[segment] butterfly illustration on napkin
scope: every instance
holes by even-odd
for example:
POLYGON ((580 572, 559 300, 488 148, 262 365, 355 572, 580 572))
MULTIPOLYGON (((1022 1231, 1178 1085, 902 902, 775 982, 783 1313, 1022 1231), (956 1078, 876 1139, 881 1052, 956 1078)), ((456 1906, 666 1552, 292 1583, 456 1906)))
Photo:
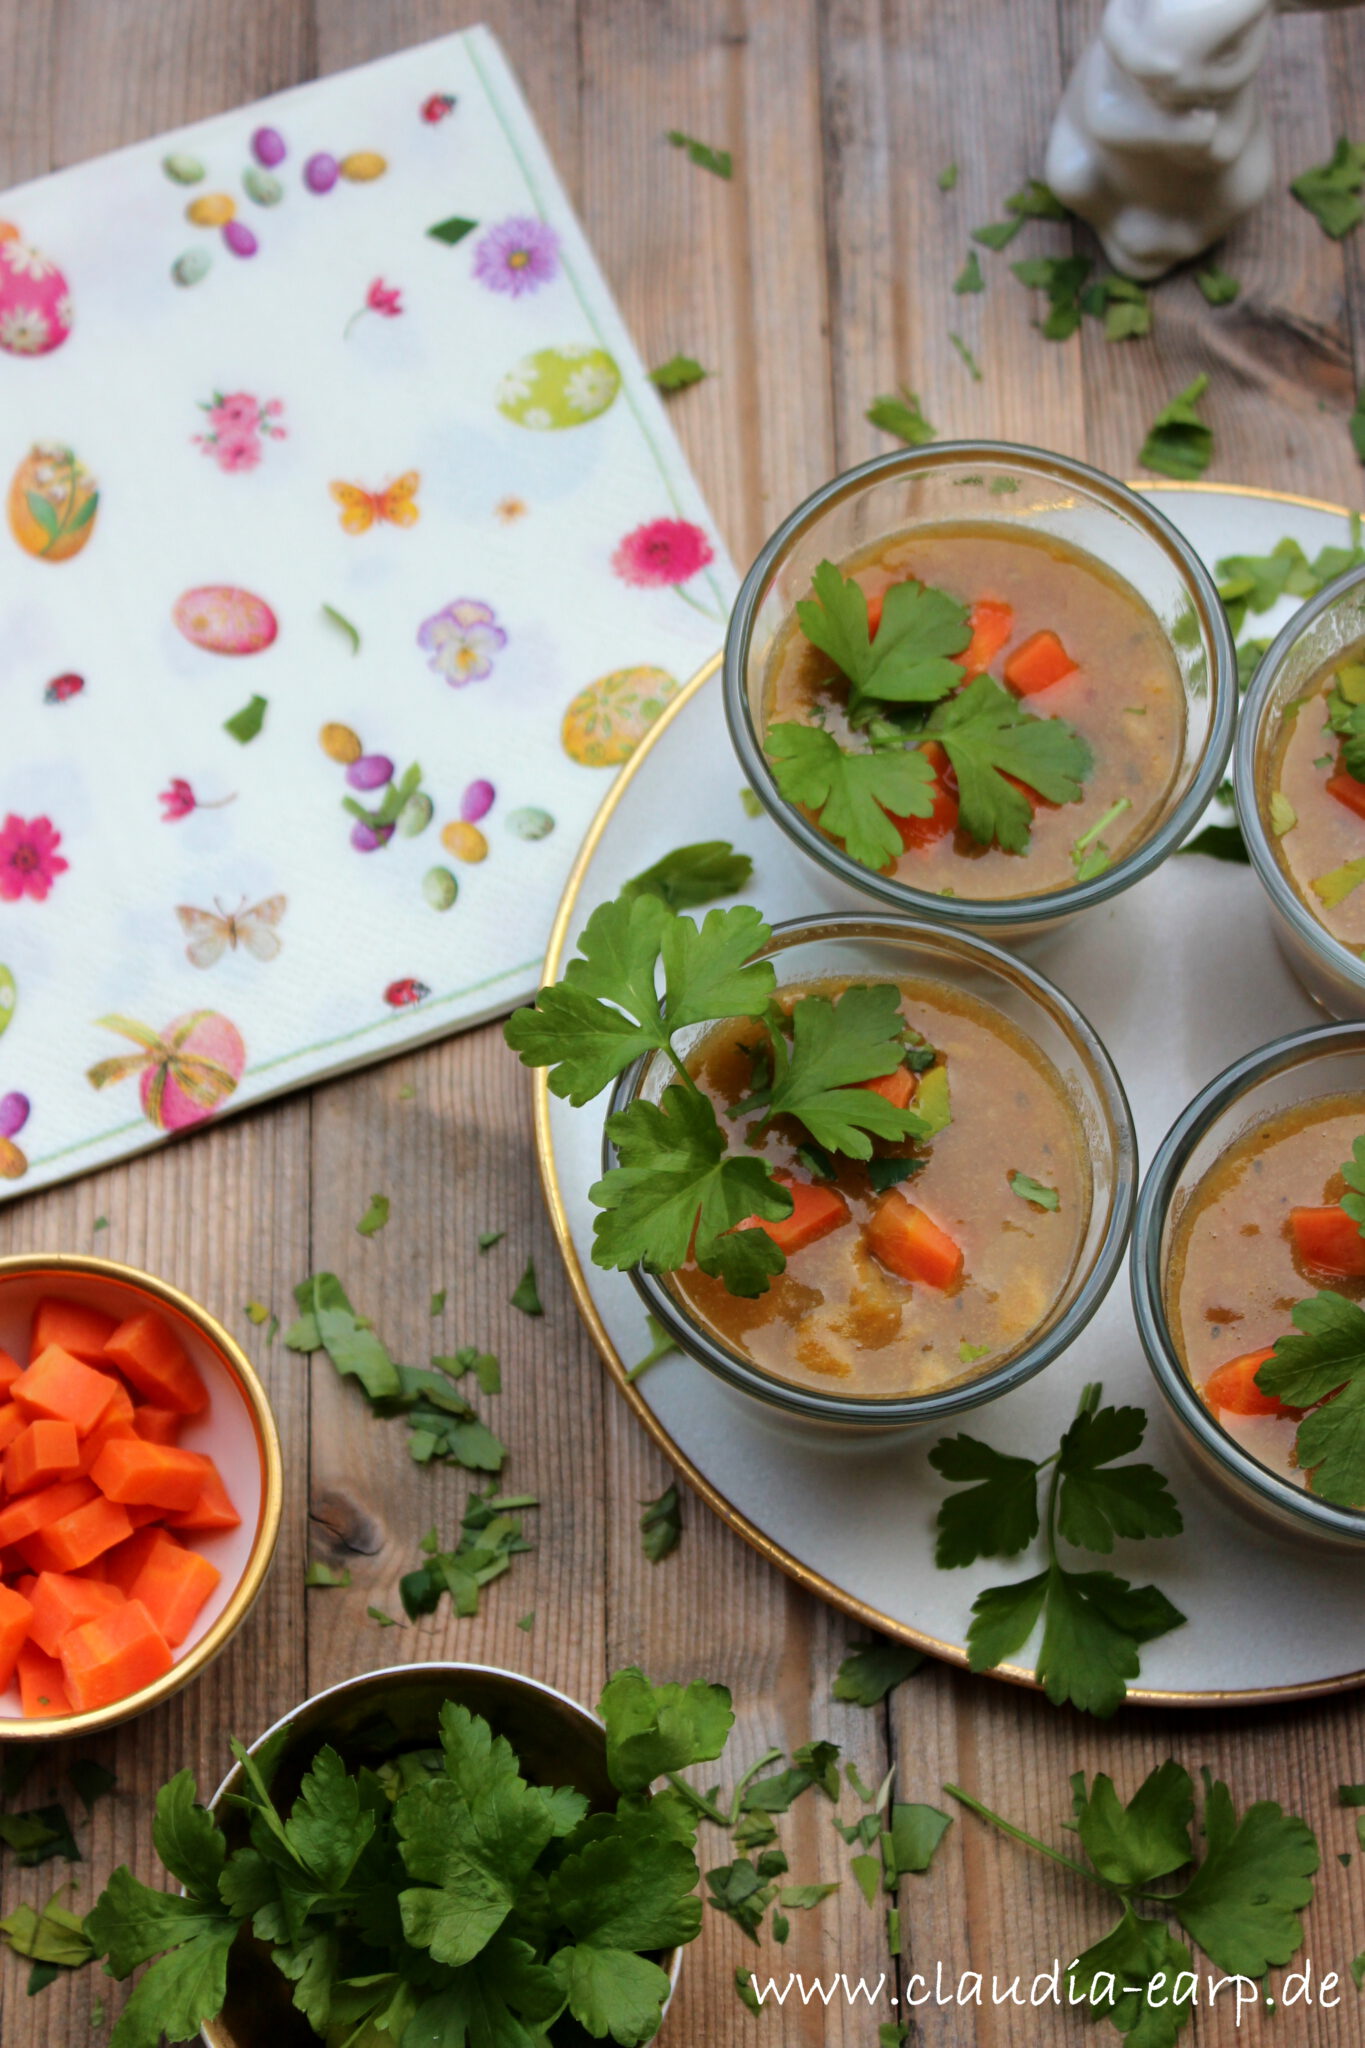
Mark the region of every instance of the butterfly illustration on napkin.
POLYGON ((356 535, 366 532, 377 523, 390 523, 401 528, 412 527, 420 518, 420 509, 414 500, 420 484, 420 472, 408 471, 380 491, 372 492, 360 486, 334 480, 329 486, 330 494, 341 507, 340 524, 347 533, 356 535))
POLYGON ((176 915, 189 939, 185 953, 191 964, 203 970, 213 966, 226 952, 242 946, 261 962, 276 958, 283 944, 275 929, 287 907, 287 897, 275 894, 248 908, 244 897, 235 911, 227 912, 219 899, 215 899, 216 912, 187 905, 176 905, 176 915))

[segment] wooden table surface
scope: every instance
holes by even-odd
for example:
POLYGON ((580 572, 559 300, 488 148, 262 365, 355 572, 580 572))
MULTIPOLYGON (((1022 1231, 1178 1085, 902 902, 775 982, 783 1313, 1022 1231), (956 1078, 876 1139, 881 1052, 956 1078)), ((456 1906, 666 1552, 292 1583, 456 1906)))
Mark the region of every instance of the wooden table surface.
MULTIPOLYGON (((592 1701, 611 1667, 637 1660, 654 1676, 722 1679, 737 1699, 736 1762, 828 1735, 874 1784, 895 1762, 898 1797, 936 1802, 952 1779, 1056 1840, 1072 1769, 1109 1769, 1127 1793, 1168 1752, 1226 1774, 1240 1799, 1275 1795, 1319 1829, 1326 1861, 1307 1936, 1319 1969, 1344 1971, 1365 1942, 1365 1857, 1346 1870, 1333 1853, 1356 1845, 1333 1788, 1365 1776, 1360 1704, 1352 1695, 1282 1711, 1127 1713, 1103 1727, 1021 1690, 932 1665, 874 1712, 833 1704, 831 1677, 857 1629, 775 1571, 689 1496, 681 1548, 657 1568, 642 1556, 637 1517, 671 1475, 606 1381, 564 1284, 535 1174, 528 1081, 492 1026, 303 1093, 125 1166, 4 1207, 0 1251, 91 1248, 161 1273, 208 1305, 247 1346, 270 1388, 284 1441, 287 1502, 278 1562, 256 1613, 212 1672, 165 1707, 90 1748, 118 1770, 118 1790, 82 1829, 81 1907, 120 1859, 152 1875, 149 1823, 154 1788, 188 1761, 207 1792, 223 1774, 230 1732, 249 1738, 296 1700, 349 1674, 399 1660, 452 1657, 512 1665, 592 1701), (453 1539, 469 1476, 412 1465, 401 1426, 374 1422, 329 1366, 288 1353, 243 1316, 253 1297, 288 1315, 296 1281, 333 1267, 400 1357, 476 1342, 502 1355, 506 1391, 488 1410, 511 1449, 506 1483, 538 1495, 536 1544, 470 1619, 379 1630, 366 1605, 399 1611, 398 1586, 430 1524, 453 1539), (529 1253, 537 1258, 546 1313, 528 1320, 507 1300, 529 1253), (396 1224, 365 1241, 354 1224, 373 1188, 392 1193, 396 1224), (352 1590, 304 1593, 309 1556, 348 1564, 352 1590), (478 1231, 508 1234, 480 1257, 478 1231)), ((468 0, 0 0, 0 186, 485 18, 502 38, 647 362, 685 350, 719 373, 674 402, 673 417, 737 562, 746 563, 779 516, 828 475, 889 445, 863 418, 870 399, 904 380, 941 431, 1040 442, 1129 476, 1150 415, 1203 369, 1217 445, 1211 476, 1360 504, 1362 475, 1345 428, 1365 359, 1365 236, 1331 243, 1284 188, 1360 116, 1348 82, 1365 74, 1365 14, 1279 20, 1263 77, 1278 168, 1273 195, 1218 253, 1243 286, 1235 306, 1211 312, 1188 274, 1161 286, 1152 338, 1109 346, 1093 322, 1064 346, 1040 340, 1034 298, 1006 274, 1011 257, 1094 245, 1067 226, 1032 224, 1006 258, 981 251, 985 295, 952 297, 969 236, 1040 163, 1057 95, 1098 8, 1071 0, 468 0), (734 150, 732 183, 691 167, 663 139, 676 126, 734 150), (974 384, 947 339, 958 328, 984 374, 974 384), (954 158, 961 178, 946 195, 936 176, 954 158)), ((892 1958, 817 1795, 782 1824, 795 1878, 846 1880, 820 1911, 794 1914, 789 1947, 757 1950, 713 1910, 686 1961, 665 2043, 871 2044, 892 2008, 743 2011, 732 1987, 737 1963, 871 1976, 924 1967, 1031 1975, 1104 1930, 1104 1900, 969 1819, 955 1824, 928 1878, 906 1880, 904 1954, 892 1958)), ((0 1966, 0 2038, 7 2048, 87 2040, 96 1999, 111 2017, 121 1994, 89 1969, 27 2001, 24 1965, 0 1966)), ((1086 2038, 1079 2016, 927 2007, 911 2037, 926 2048, 1019 2048, 1086 2038)), ((1344 2044, 1361 2038, 1350 1979, 1339 2011, 1199 2018, 1199 2040, 1344 2044)), ((45 1898, 60 1865, 20 1873, 5 1863, 4 1903, 45 1898)))

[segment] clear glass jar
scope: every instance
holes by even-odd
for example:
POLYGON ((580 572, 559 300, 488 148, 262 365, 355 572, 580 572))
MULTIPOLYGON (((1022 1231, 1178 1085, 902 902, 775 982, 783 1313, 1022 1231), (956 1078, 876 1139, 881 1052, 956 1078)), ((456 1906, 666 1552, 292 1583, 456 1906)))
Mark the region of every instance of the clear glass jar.
MULTIPOLYGON (((910 1431, 933 1426, 1012 1390, 1038 1372, 1075 1340, 1105 1298, 1127 1243, 1136 1188, 1136 1147, 1131 1115, 1119 1077, 1103 1045, 1085 1018, 1055 986, 1030 967, 988 942, 881 912, 804 918, 777 926, 763 954, 775 965, 778 988, 824 978, 938 981, 995 1009, 1050 1060, 1068 1095, 1094 1173, 1088 1228, 1065 1285, 1042 1322, 1015 1351, 986 1371, 927 1394, 866 1397, 797 1385, 767 1372, 698 1321, 665 1277, 634 1268, 631 1277, 648 1310, 690 1357, 735 1389, 805 1422, 849 1430, 910 1431)), ((665 1057, 655 1054, 619 1078, 607 1115, 642 1096, 657 1101, 676 1072, 665 1057)), ((700 1026, 676 1040, 683 1056, 710 1027, 700 1026)), ((617 1163, 610 1141, 604 1137, 604 1166, 617 1163)))
POLYGON ((817 491, 783 521, 761 551, 741 586, 728 629, 724 658, 724 698, 731 738, 748 781, 773 819, 808 856, 851 888, 905 914, 1008 941, 1047 929, 1110 899, 1151 871, 1179 846, 1218 787, 1231 750, 1236 709, 1235 650, 1223 608, 1203 561, 1160 511, 1119 482, 1080 462, 1041 450, 1001 443, 956 442, 889 454, 846 472, 817 491), (997 899, 944 898, 859 864, 781 795, 763 749, 765 683, 773 644, 823 558, 839 562, 871 544, 919 526, 967 522, 1041 531, 1089 555, 1132 588, 1167 632, 1185 691, 1184 753, 1157 822, 1145 840, 1093 879, 1039 894, 997 899))
POLYGON ((1243 1057, 1210 1082, 1180 1115, 1162 1142, 1140 1191, 1132 1241, 1131 1287, 1139 1335, 1155 1379, 1177 1423, 1180 1440, 1199 1469, 1259 1519, 1354 1550, 1365 1546, 1365 1513, 1326 1502, 1260 1461, 1224 1427, 1190 1380, 1174 1341, 1166 1313, 1167 1283, 1176 1226, 1195 1189, 1229 1146, 1258 1124, 1318 1098, 1345 1093, 1365 1094, 1365 1024, 1319 1026, 1285 1036, 1243 1057))
POLYGON ((1329 933, 1295 891, 1279 859, 1268 825, 1270 785, 1279 726, 1285 710, 1332 662, 1365 637, 1365 568, 1335 579, 1298 610, 1273 641, 1256 672, 1241 712, 1234 769, 1238 813, 1253 868, 1266 894, 1276 940, 1308 995, 1336 1018, 1365 1018, 1365 962, 1329 933))

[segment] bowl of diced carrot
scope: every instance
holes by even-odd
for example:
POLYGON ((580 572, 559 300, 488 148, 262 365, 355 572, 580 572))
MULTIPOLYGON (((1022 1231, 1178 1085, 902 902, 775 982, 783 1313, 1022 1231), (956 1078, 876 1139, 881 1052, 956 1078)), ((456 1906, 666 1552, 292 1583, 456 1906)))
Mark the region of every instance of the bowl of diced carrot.
POLYGON ((33 1254, 0 1259, 0 1740, 44 1740, 92 1731, 138 1714, 178 1690, 219 1653, 250 1610, 269 1568, 279 1530, 282 1484, 278 1435, 264 1389, 241 1349, 207 1313, 165 1282, 127 1267, 91 1257, 33 1254))

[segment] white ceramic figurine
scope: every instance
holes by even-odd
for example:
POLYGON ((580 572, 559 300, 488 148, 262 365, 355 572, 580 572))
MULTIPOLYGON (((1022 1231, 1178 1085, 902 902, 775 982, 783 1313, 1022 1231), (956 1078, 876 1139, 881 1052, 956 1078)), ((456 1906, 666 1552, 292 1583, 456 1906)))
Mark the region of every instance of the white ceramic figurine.
POLYGON ((1070 78, 1049 141, 1044 177, 1066 206, 1094 227, 1114 268, 1133 278, 1150 279, 1202 252, 1266 194, 1273 172, 1270 144, 1256 81, 1274 10, 1273 0, 1108 0, 1098 37, 1084 52, 1070 78))

